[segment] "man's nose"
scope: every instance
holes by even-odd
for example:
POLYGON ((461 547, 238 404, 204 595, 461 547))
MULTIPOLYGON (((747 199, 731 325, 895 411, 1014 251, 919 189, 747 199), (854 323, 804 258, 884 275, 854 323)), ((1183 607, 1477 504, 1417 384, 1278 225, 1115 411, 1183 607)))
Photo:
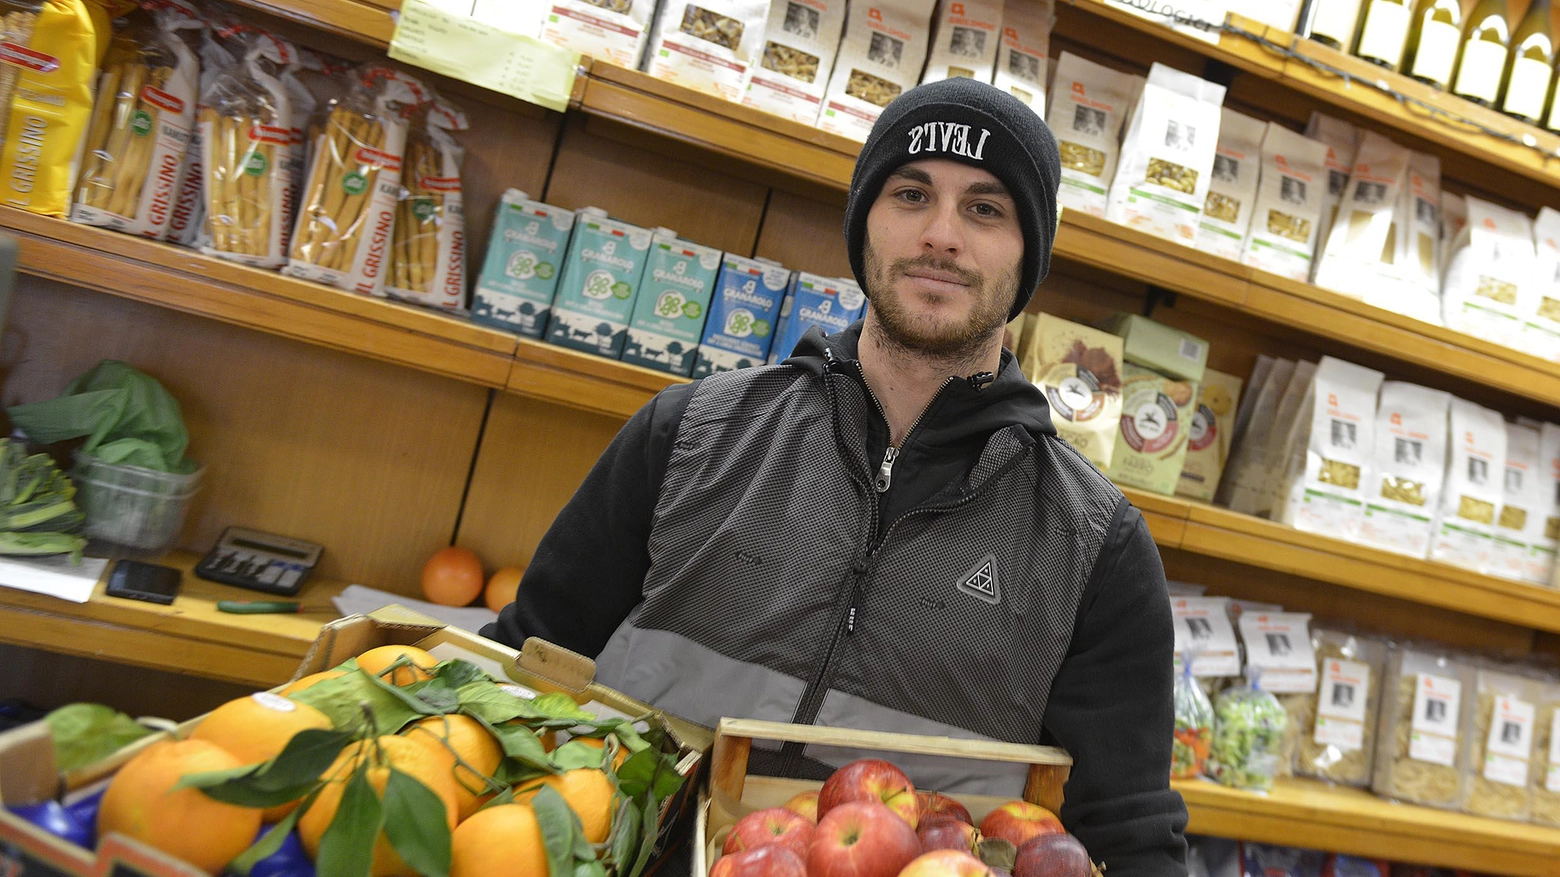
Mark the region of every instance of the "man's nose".
POLYGON ((939 201, 931 210, 926 212, 926 221, 921 234, 923 252, 949 257, 958 255, 962 251, 963 243, 963 232, 957 201, 939 201))

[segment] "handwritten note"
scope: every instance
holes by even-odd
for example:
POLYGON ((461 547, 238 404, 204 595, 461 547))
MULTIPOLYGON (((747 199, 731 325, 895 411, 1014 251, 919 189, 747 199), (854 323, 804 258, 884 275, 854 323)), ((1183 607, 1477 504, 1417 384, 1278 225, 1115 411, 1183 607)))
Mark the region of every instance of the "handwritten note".
POLYGON ((522 99, 560 112, 566 109, 573 86, 579 55, 528 35, 496 27, 509 21, 490 15, 490 4, 477 4, 481 9, 462 10, 470 4, 459 0, 404 0, 389 50, 390 58, 522 99), (484 10, 480 20, 471 13, 484 10))

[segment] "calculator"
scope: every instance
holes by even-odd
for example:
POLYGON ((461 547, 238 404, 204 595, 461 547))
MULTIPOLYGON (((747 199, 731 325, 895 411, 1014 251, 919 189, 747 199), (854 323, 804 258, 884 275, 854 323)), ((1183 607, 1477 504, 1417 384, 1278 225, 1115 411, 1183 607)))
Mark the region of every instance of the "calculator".
POLYGON ((195 566, 194 573, 201 578, 281 596, 294 596, 323 555, 323 546, 305 541, 240 527, 227 527, 215 546, 195 566))

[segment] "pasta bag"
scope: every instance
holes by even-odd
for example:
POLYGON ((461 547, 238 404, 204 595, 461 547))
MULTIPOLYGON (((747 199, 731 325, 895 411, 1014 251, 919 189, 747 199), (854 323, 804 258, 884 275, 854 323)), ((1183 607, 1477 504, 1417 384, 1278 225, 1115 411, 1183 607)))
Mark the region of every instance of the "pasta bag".
POLYGON ((1225 87, 1155 62, 1133 113, 1123 145, 1121 165, 1110 187, 1105 210, 1105 219, 1189 246, 1194 246, 1215 163, 1225 87))
POLYGON ((1501 510, 1495 524, 1489 574, 1516 581, 1528 581, 1534 561, 1534 544, 1541 542, 1553 491, 1546 465, 1541 466, 1539 430, 1534 427, 1509 422, 1506 427, 1506 455, 1504 466, 1501 510))
POLYGON ((1522 348, 1536 356, 1553 361, 1560 361, 1560 212, 1548 206, 1541 208, 1534 222, 1534 238, 1537 260, 1534 272, 1535 293, 1531 296, 1529 309, 1525 313, 1521 336, 1522 348))
POLYGON ((419 122, 408 135, 404 173, 396 210, 389 276, 385 290, 390 297, 449 310, 463 309, 466 304, 466 251, 460 166, 463 152, 451 133, 470 128, 464 113, 437 99, 421 111, 419 122))
POLYGON ((1300 435, 1290 454, 1282 519, 1298 529, 1355 541, 1359 540, 1369 474, 1368 470, 1375 443, 1374 433, 1378 391, 1385 377, 1382 373, 1330 357, 1322 357, 1300 420, 1300 435))
POLYGON ((1311 638, 1317 662, 1318 684, 1312 695, 1285 703, 1297 727, 1296 774, 1356 787, 1370 785, 1387 649, 1384 643, 1333 630, 1315 629, 1311 638))
POLYGON ((1444 808, 1454 808, 1461 798, 1467 750, 1464 744, 1472 717, 1468 702, 1474 693, 1474 670, 1442 654, 1396 647, 1389 655, 1383 686, 1372 787, 1377 794, 1396 800, 1444 808))
POLYGON ((1229 259, 1239 260, 1251 221, 1261 168, 1261 147, 1267 128, 1266 124, 1226 108, 1222 111, 1217 148, 1196 241, 1197 249, 1229 259))
POLYGON ((1531 815, 1533 804, 1532 786, 1535 772, 1534 749, 1537 712, 1544 694, 1544 686, 1537 681, 1497 670, 1482 669, 1477 672, 1471 731, 1465 738, 1467 775, 1459 808, 1472 814, 1527 822, 1531 815))
POLYGON ((212 22, 199 32, 197 55, 200 63, 196 118, 181 172, 181 183, 170 217, 166 241, 198 249, 210 244, 210 235, 206 223, 204 146, 198 121, 204 108, 203 98, 217 78, 231 70, 238 62, 229 46, 230 41, 219 37, 219 26, 212 22))
POLYGON ((200 123, 207 228, 211 239, 201 249, 206 254, 257 267, 276 268, 284 264, 292 207, 289 178, 292 149, 292 102, 279 76, 297 52, 288 41, 244 26, 237 35, 244 37, 244 60, 216 78, 202 96, 200 123))
POLYGON ((385 292, 407 134, 406 112, 432 98, 426 88, 410 77, 386 67, 364 69, 350 96, 333 108, 318 141, 285 273, 361 294, 384 296, 385 292))
POLYGON ((1531 821, 1543 825, 1560 826, 1560 683, 1550 681, 1542 686, 1540 703, 1536 711, 1534 731, 1534 768, 1532 772, 1532 808, 1531 821))
POLYGON ((1446 327, 1513 348, 1522 342, 1521 326, 1526 313, 1538 311, 1533 301, 1541 296, 1535 273, 1537 265, 1532 219, 1524 213, 1468 197, 1468 223, 1450 245, 1442 295, 1443 316, 1446 327))
POLYGON ((109 228, 157 240, 166 239, 186 168, 185 157, 192 136, 199 85, 199 60, 192 45, 207 26, 194 9, 179 0, 160 0, 146 7, 153 10, 155 28, 134 56, 111 61, 103 72, 87 137, 71 218, 78 223, 109 228))
POLYGON ((1350 297, 1365 298, 1379 282, 1379 273, 1386 258, 1395 258, 1395 244, 1391 235, 1400 192, 1406 181, 1410 156, 1408 151, 1373 131, 1367 131, 1362 139, 1350 178, 1328 236, 1321 248, 1314 283, 1350 297))
POLYGON ((1506 432, 1501 414, 1456 397, 1451 401, 1448 437, 1448 462, 1440 504, 1432 532, 1430 557, 1478 572, 1486 572, 1491 562, 1494 528, 1503 499, 1503 472, 1506 455, 1506 432))
POLYGON ((1446 447, 1451 396, 1443 391, 1395 381, 1382 383, 1376 417, 1375 444, 1365 492, 1365 504, 1360 534, 1360 542, 1409 556, 1423 558, 1429 553, 1434 514, 1438 508, 1447 464, 1446 447))
POLYGON ((96 75, 99 49, 108 39, 99 33, 86 0, 36 0, 0 3, 0 121, 0 203, 34 213, 62 218, 67 216, 78 152, 92 116, 92 90, 96 75))

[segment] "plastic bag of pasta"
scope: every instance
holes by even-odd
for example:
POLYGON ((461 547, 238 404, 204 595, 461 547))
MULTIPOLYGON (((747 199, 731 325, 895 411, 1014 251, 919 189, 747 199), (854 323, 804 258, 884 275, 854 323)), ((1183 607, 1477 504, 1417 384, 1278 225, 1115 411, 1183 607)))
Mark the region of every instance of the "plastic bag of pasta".
POLYGON ((145 7, 153 11, 153 25, 134 42, 135 53, 124 58, 111 56, 100 78, 97 100, 87 134, 71 219, 80 223, 109 228, 158 240, 166 239, 186 167, 185 156, 192 136, 199 85, 197 42, 206 25, 194 8, 178 0, 160 0, 145 7))
POLYGON ((1396 647, 1390 653, 1384 678, 1372 787, 1378 794, 1397 800, 1445 808, 1455 807, 1460 800, 1467 749, 1464 744, 1470 731, 1472 698, 1475 680, 1472 668, 1443 654, 1396 647))
POLYGON ((0 3, 0 42, 5 43, 5 62, 0 67, 0 203, 35 213, 64 218, 67 214, 77 151, 89 125, 100 48, 106 48, 107 35, 99 32, 107 21, 101 10, 85 0, 16 0, 0 3))
POLYGON ((1532 803, 1532 822, 1560 827, 1560 683, 1549 681, 1542 686, 1540 702, 1536 711, 1534 730, 1534 768, 1531 775, 1532 803))
POLYGON ((1459 808, 1471 814, 1523 821, 1530 819, 1533 804, 1532 789, 1537 711, 1545 687, 1535 680, 1490 669, 1481 669, 1477 673, 1471 732, 1465 736, 1467 775, 1459 808))
POLYGON ((1181 659, 1173 690, 1174 724, 1172 751, 1171 776, 1175 780, 1202 776, 1213 736, 1214 707, 1192 674, 1193 655, 1181 659))
POLYGON ((1286 706, 1297 729, 1295 774, 1362 788, 1370 783, 1382 690, 1382 675, 1387 655, 1386 644, 1337 630, 1317 629, 1311 634, 1318 665, 1318 688, 1310 697, 1292 696, 1286 706))
POLYGON ((397 203, 390 268, 386 291, 390 297, 449 310, 465 307, 466 269, 462 187, 460 168, 463 152, 451 133, 465 130, 470 126, 462 112, 438 99, 426 105, 419 113, 408 136, 400 196, 397 203))
POLYGON ((1205 774, 1223 785, 1254 791, 1270 791, 1279 766, 1283 738, 1288 722, 1288 716, 1273 694, 1262 689, 1254 673, 1249 684, 1225 690, 1219 694, 1215 709, 1215 724, 1205 774))
MULTIPOLYGON (((195 124, 181 170, 182 181, 173 207, 166 239, 171 242, 198 249, 209 245, 210 239, 206 218, 204 147, 199 120, 203 114, 204 104, 197 103, 195 124)), ((199 32, 197 54, 200 64, 198 96, 208 94, 217 79, 230 71, 240 62, 233 52, 242 50, 243 40, 235 33, 225 29, 234 22, 208 16, 208 26, 199 32)))

